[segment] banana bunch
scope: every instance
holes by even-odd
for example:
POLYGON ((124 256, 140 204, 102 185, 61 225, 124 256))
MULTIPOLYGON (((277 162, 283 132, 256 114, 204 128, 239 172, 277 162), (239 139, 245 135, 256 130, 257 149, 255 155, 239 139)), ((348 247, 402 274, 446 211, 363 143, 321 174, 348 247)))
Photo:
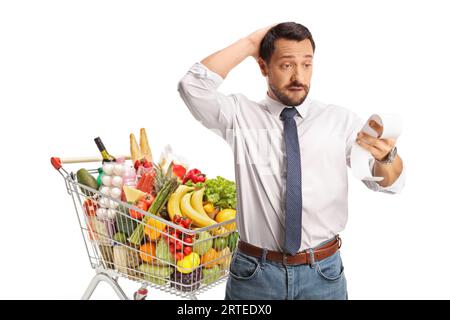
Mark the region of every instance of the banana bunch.
POLYGON ((170 197, 168 201, 168 212, 172 221, 176 214, 191 219, 193 224, 199 227, 204 227, 212 225, 218 223, 211 219, 203 209, 203 196, 205 189, 204 187, 196 191, 194 187, 184 185, 180 185, 176 190, 170 197))
POLYGON ((187 217, 193 221, 193 224, 199 227, 205 227, 210 226, 218 223, 209 217, 203 208, 203 195, 205 188, 200 189, 186 194, 181 198, 180 207, 182 215, 187 217))
MULTIPOLYGON (((197 190, 193 187, 184 185, 180 185, 170 197, 168 201, 168 212, 172 221, 176 214, 178 215, 189 218, 195 226, 202 228, 217 224, 217 222, 208 216, 203 207, 203 196, 205 191, 205 187, 197 190)), ((213 234, 219 235, 227 232, 227 230, 222 227, 212 230, 213 234)))
POLYGON ((172 222, 174 219, 175 215, 183 216, 181 212, 180 205, 181 199, 187 194, 195 189, 196 188, 184 185, 179 185, 175 192, 171 194, 168 201, 167 206, 168 213, 171 220, 172 222))

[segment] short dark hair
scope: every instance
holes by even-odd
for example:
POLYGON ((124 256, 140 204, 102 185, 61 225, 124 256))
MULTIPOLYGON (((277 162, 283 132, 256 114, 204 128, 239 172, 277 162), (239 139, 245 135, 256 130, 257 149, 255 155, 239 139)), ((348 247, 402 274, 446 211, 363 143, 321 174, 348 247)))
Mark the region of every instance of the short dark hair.
POLYGON ((276 25, 270 29, 261 41, 259 54, 262 59, 268 64, 274 52, 275 48, 275 40, 283 38, 283 39, 301 41, 307 39, 309 39, 312 45, 313 51, 314 53, 315 49, 315 44, 312 35, 308 29, 304 26, 300 24, 293 22, 285 22, 276 25))

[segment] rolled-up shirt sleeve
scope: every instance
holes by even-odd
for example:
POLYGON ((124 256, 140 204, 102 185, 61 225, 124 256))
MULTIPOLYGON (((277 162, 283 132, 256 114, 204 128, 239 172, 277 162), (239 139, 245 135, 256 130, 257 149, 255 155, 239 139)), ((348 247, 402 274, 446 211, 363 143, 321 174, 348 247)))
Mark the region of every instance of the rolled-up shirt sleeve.
MULTIPOLYGON (((369 188, 375 191, 388 193, 392 194, 396 194, 401 193, 402 189, 404 188, 406 176, 405 171, 406 173, 405 165, 403 164, 402 172, 401 173, 397 179, 390 186, 384 187, 380 186, 377 182, 373 181, 363 181, 364 184, 369 188)), ((374 162, 373 160, 370 164, 370 167, 372 173, 373 171, 374 162)))
MULTIPOLYGON (((403 189, 405 184, 406 178, 406 172, 405 165, 403 162, 403 168, 401 173, 397 179, 389 186, 385 187, 380 186, 377 182, 373 181, 362 180, 362 184, 363 183, 370 189, 377 192, 382 192, 390 194, 399 194, 403 189)), ((363 127, 364 123, 360 117, 353 113, 350 113, 349 126, 349 133, 347 136, 346 148, 347 166, 351 169, 351 149, 356 138, 357 134, 363 127)), ((375 164, 375 160, 373 158, 369 163, 370 172, 373 172, 373 168, 375 164)))
POLYGON ((233 130, 233 120, 235 116, 238 105, 238 99, 236 95, 226 95, 218 91, 218 88, 224 80, 220 75, 210 70, 201 63, 195 63, 183 78, 178 82, 178 90, 181 97, 196 120, 209 129, 223 138, 226 139, 227 130, 233 130))

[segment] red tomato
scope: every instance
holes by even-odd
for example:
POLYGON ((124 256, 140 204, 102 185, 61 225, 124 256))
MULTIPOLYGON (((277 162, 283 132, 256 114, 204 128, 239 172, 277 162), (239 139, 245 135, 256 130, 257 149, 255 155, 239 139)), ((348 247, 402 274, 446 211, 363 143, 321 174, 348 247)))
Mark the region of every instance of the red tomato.
POLYGON ((155 198, 156 197, 150 194, 147 194, 141 201, 145 202, 147 206, 147 208, 151 208, 150 207, 153 202, 155 198))
POLYGON ((175 224, 179 224, 181 220, 181 216, 179 215, 175 215, 173 221, 175 224))
POLYGON ((177 252, 175 256, 177 261, 182 260, 184 258, 184 254, 181 252, 177 252))
POLYGON ((184 249, 183 253, 185 254, 183 255, 189 255, 192 251, 192 247, 188 246, 185 246, 184 249))
POLYGON ((184 228, 189 229, 190 229, 190 225, 191 227, 192 221, 188 218, 183 218, 180 223, 184 228))
MULTIPOLYGON (((130 216, 135 219, 139 219, 139 220, 143 218, 145 216, 140 212, 132 209, 128 212, 130 212, 130 216)), ((138 202, 137 207, 140 209, 144 211, 146 211, 148 210, 148 206, 147 206, 146 202, 145 202, 141 200, 141 201, 138 202)))

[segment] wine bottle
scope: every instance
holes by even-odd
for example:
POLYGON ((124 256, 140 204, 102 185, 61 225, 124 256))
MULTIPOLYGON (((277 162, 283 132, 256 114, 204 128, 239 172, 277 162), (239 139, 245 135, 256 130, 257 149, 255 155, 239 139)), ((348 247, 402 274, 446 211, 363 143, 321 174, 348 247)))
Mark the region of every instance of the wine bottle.
POLYGON ((114 157, 108 153, 100 137, 98 137, 94 139, 94 140, 102 156, 103 160, 103 162, 114 162, 116 161, 115 157, 114 157))

